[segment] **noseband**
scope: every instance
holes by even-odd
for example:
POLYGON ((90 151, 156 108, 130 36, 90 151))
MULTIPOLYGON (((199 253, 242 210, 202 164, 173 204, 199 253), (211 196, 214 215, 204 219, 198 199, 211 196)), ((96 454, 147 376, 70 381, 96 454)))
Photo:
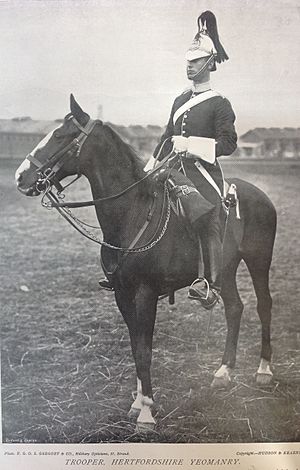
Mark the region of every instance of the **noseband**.
POLYGON ((78 169, 76 178, 69 184, 71 184, 81 176, 79 170, 78 159, 83 145, 88 136, 90 135, 95 125, 102 122, 98 120, 92 120, 91 118, 83 128, 73 115, 70 119, 80 131, 79 136, 75 138, 67 145, 62 149, 56 152, 47 159, 45 163, 40 162, 39 159, 32 155, 28 155, 27 159, 37 167, 36 171, 38 175, 38 179, 36 183, 36 189, 40 194, 51 188, 52 183, 60 193, 64 189, 56 177, 58 172, 63 166, 66 160, 70 157, 76 157, 78 169))

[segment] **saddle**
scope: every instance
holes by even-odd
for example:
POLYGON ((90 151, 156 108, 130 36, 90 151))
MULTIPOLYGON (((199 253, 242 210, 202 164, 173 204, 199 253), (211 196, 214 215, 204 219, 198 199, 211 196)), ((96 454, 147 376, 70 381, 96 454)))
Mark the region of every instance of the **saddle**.
MULTIPOLYGON (((212 210, 215 206, 210 202, 199 192, 190 179, 180 172, 174 169, 166 173, 168 173, 167 183, 169 188, 171 199, 171 206, 175 214, 185 218, 192 226, 200 218, 212 210)), ((222 201, 222 207, 227 214, 230 207, 237 207, 237 218, 239 218, 238 203, 236 188, 236 186, 225 181, 225 196, 222 201)))
MULTIPOLYGON (((168 169, 156 175, 155 180, 163 184, 167 179, 167 184, 169 191, 172 211, 179 217, 184 218, 187 222, 187 228, 192 238, 196 237, 193 227, 201 217, 213 210, 216 206, 206 199, 198 190, 189 178, 182 173, 174 169, 170 170, 168 169)), ((121 261, 117 256, 108 255, 107 251, 102 248, 100 257, 102 268, 108 280, 100 280, 100 286, 113 291, 113 276, 128 253, 123 254, 121 261)), ((230 207, 237 206, 237 218, 240 218, 238 214, 238 200, 236 194, 236 189, 235 185, 225 182, 225 189, 226 195, 221 202, 224 210, 220 212, 220 218, 223 235, 224 237, 224 229, 226 217, 230 207)), ((161 297, 169 297, 169 303, 174 305, 174 292, 171 291, 161 297)))

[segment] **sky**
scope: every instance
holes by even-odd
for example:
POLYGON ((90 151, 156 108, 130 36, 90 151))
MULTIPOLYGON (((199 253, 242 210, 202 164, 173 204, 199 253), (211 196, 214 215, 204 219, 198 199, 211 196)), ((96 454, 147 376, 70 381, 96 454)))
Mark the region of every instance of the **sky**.
POLYGON ((240 134, 254 127, 300 127, 300 0, 37 0, 0 0, 0 39, 2 70, 0 77, 0 118, 30 116, 34 119, 59 119, 69 112, 69 96, 72 92, 85 111, 93 117, 98 117, 98 106, 103 105, 103 119, 120 125, 139 124, 166 125, 174 98, 190 85, 185 73, 185 54, 197 30, 197 18, 201 12, 210 9, 217 17, 220 38, 231 60, 218 66, 218 70, 211 74, 212 88, 230 99, 237 117, 236 126, 240 134))

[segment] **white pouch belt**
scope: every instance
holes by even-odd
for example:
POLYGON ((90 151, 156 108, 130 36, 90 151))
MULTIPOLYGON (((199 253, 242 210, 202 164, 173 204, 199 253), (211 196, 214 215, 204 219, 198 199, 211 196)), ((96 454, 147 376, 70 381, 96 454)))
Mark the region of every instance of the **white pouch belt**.
POLYGON ((222 194, 219 187, 218 186, 207 170, 203 167, 199 161, 197 161, 196 160, 195 165, 205 178, 217 192, 219 195, 221 199, 226 196, 225 191, 224 176, 222 172, 223 186, 223 196, 222 194))
POLYGON ((218 93, 212 90, 208 90, 208 91, 201 93, 190 99, 185 103, 174 113, 173 120, 173 124, 175 124, 179 117, 191 108, 211 98, 216 96, 220 96, 218 93))

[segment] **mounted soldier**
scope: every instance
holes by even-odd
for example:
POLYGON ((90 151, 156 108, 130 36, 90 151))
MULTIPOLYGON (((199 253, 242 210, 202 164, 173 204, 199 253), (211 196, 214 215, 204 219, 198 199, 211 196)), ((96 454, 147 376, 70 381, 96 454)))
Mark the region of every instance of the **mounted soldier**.
MULTIPOLYGON (((189 288, 189 298, 199 300, 206 309, 212 308, 218 300, 221 287, 222 255, 222 239, 220 219, 222 200, 225 196, 225 184, 222 171, 217 158, 224 155, 231 155, 236 148, 237 137, 234 126, 235 116, 230 103, 227 99, 211 89, 210 80, 210 73, 216 70, 216 63, 221 63, 229 58, 219 40, 216 19, 212 12, 206 11, 198 17, 198 31, 191 45, 186 54, 187 66, 187 78, 193 82, 192 87, 185 91, 175 99, 165 132, 145 168, 146 171, 153 169, 157 161, 163 160, 168 154, 173 154, 168 166, 173 170, 164 171, 165 176, 171 174, 171 180, 176 188, 189 188, 188 192, 197 192, 197 210, 188 219, 197 235, 199 250, 199 268, 198 277, 189 288)), ((100 287, 110 287, 108 280, 100 281, 100 287)))
POLYGON ((208 309, 212 308, 218 300, 221 287, 222 255, 222 233, 220 219, 222 205, 225 195, 225 183, 221 167, 217 159, 218 157, 232 154, 236 147, 237 136, 234 128, 235 115, 228 100, 211 89, 210 78, 210 73, 216 70, 216 63, 221 63, 229 58, 219 40, 216 18, 211 11, 206 11, 198 17, 198 31, 191 45, 186 54, 187 66, 187 78, 193 82, 192 87, 185 91, 175 99, 165 133, 146 166, 148 170, 155 164, 156 159, 161 160, 171 151, 175 152, 176 157, 170 161, 173 168, 180 171, 186 178, 186 182, 182 177, 178 178, 175 172, 170 173, 176 185, 185 183, 190 188, 196 188, 200 194, 198 198, 198 217, 194 220, 190 220, 192 228, 196 231, 199 243, 199 268, 198 277, 189 288, 189 298, 200 300, 203 306, 208 309))

